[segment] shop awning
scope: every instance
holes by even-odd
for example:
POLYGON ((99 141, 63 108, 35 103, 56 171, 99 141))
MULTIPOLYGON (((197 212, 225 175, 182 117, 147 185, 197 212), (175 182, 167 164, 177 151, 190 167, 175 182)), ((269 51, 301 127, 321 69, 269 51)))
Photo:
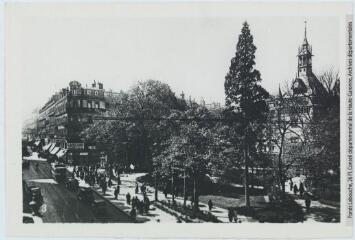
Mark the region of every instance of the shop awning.
POLYGON ((49 152, 54 155, 61 149, 59 147, 55 147, 49 152))
POLYGON ((40 142, 40 140, 37 140, 34 144, 37 146, 39 146, 40 142))
POLYGON ((51 147, 52 143, 48 143, 50 144, 45 145, 43 148, 44 151, 46 151, 51 147))
POLYGON ((56 153, 58 154, 56 154, 58 158, 61 158, 62 157, 66 154, 67 150, 65 149, 61 149, 61 150, 56 153))
POLYGON ((50 147, 49 146, 48 150, 50 153, 55 147, 55 143, 52 143, 50 147))

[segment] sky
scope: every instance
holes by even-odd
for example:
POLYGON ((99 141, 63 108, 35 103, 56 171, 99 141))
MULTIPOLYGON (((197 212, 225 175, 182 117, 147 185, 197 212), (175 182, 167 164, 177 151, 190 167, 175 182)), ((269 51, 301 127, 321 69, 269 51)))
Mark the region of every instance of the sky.
POLYGON ((158 80, 169 84, 174 92, 178 95, 182 92, 198 101, 202 98, 207 102, 219 102, 224 105, 224 79, 229 69, 230 61, 234 56, 237 42, 244 20, 249 23, 256 47, 256 69, 260 70, 263 87, 272 94, 277 93, 279 84, 283 85, 285 81, 291 81, 295 76, 297 69, 297 47, 303 43, 305 22, 307 19, 307 38, 313 49, 313 70, 316 75, 330 68, 339 69, 339 17, 220 17, 138 17, 132 18, 126 17, 96 16, 91 18, 71 17, 32 17, 22 21, 16 33, 19 38, 18 45, 18 69, 21 73, 22 120, 28 119, 36 108, 43 106, 53 93, 67 86, 70 81, 75 80, 88 85, 95 80, 103 83, 105 89, 111 89, 115 91, 127 90, 138 81, 150 79, 158 80))

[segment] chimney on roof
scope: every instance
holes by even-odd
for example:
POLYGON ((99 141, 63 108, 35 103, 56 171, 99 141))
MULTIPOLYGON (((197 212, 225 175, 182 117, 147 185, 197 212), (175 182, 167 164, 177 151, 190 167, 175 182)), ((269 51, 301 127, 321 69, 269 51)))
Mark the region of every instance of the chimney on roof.
POLYGON ((94 83, 92 85, 93 88, 96 88, 96 81, 94 79, 94 83))
POLYGON ((103 83, 99 82, 98 81, 98 85, 99 89, 103 89, 103 83))

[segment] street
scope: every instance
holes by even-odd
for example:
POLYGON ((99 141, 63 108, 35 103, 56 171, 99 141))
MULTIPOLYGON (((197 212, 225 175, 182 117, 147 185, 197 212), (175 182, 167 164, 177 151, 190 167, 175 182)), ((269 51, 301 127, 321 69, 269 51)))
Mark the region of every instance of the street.
MULTIPOLYGON (((88 222, 130 222, 128 217, 121 211, 109 203, 106 202, 106 212, 102 214, 98 215, 93 212, 90 205, 79 201, 76 195, 76 191, 70 191, 62 184, 57 183, 51 176, 50 167, 47 162, 31 161, 29 169, 23 169, 23 178, 27 185, 32 186, 34 185, 40 187, 44 199, 45 211, 42 216, 43 222, 55 223, 56 222, 68 223, 73 222, 79 222, 83 223, 88 222), (39 163, 38 169, 35 168, 35 163, 39 163)), ((24 206, 24 211, 26 211, 27 206, 24 206)), ((96 198, 101 198, 94 194, 96 198)))

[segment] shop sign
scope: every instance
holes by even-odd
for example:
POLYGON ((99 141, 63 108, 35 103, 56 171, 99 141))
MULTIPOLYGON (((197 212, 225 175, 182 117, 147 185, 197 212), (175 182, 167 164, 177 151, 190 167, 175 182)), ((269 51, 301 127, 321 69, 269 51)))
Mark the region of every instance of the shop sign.
POLYGON ((83 156, 87 156, 89 154, 86 152, 80 152, 80 155, 83 156))
POLYGON ((88 146, 88 149, 93 150, 97 149, 96 148, 96 146, 88 146))
POLYGON ((84 149, 84 143, 68 143, 67 145, 68 149, 84 149))

